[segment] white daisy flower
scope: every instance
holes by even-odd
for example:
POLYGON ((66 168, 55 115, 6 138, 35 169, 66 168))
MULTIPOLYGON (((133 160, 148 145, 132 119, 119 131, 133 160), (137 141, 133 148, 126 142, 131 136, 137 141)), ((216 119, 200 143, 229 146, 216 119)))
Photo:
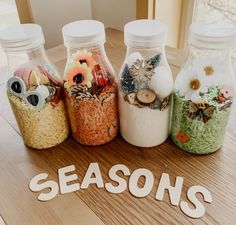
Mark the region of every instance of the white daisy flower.
POLYGON ((190 100, 194 102, 195 103, 199 103, 203 102, 202 97, 201 99, 200 93, 205 93, 209 90, 202 79, 202 77, 198 75, 196 71, 193 67, 190 67, 186 70, 181 72, 183 73, 179 75, 176 80, 176 84, 175 88, 178 90, 180 95, 185 97, 186 100, 190 100))
POLYGON ((193 63, 194 70, 196 70, 203 83, 208 87, 218 85, 221 83, 225 73, 224 68, 224 66, 222 66, 222 61, 218 58, 217 57, 211 58, 213 57, 209 58, 205 57, 206 58, 202 58, 199 60, 195 60, 193 63))

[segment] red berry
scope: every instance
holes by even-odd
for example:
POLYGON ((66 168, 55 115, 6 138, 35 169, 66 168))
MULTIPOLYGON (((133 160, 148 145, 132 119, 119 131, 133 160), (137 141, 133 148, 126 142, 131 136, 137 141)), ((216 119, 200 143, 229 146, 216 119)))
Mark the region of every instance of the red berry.
POLYGON ((218 101, 221 103, 225 102, 225 98, 221 96, 219 98, 218 96, 218 101))
POLYGON ((102 87, 106 86, 106 85, 108 81, 108 79, 106 75, 107 74, 103 74, 102 70, 99 64, 95 65, 93 70, 92 72, 94 79, 94 80, 97 84, 98 86, 102 87))

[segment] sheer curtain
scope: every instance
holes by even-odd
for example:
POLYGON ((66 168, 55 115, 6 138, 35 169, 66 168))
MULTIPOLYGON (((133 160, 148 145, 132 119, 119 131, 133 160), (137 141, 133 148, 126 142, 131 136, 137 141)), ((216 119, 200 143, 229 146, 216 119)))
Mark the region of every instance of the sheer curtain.
MULTIPOLYGON (((223 20, 228 21, 234 23, 236 26, 236 0, 196 0, 195 19, 196 20, 209 20, 207 21, 223 20)), ((236 49, 233 54, 233 62, 235 75, 236 77, 236 49)))
POLYGON ((234 0, 197 0, 196 2, 196 6, 195 19, 200 20, 204 19, 205 20, 224 20, 232 22, 236 24, 236 1, 234 0))

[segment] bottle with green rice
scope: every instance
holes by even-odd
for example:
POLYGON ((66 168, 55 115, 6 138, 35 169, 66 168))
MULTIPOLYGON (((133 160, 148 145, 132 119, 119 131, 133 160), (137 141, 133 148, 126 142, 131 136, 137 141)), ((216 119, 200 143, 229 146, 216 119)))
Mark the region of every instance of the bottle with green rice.
POLYGON ((191 25, 189 39, 189 55, 185 64, 178 75, 175 82, 173 97, 173 108, 171 134, 173 140, 177 146, 188 152, 198 154, 208 154, 216 151, 222 146, 227 125, 233 101, 235 81, 231 61, 231 55, 236 39, 236 30, 233 24, 225 22, 205 22, 201 21, 191 25))

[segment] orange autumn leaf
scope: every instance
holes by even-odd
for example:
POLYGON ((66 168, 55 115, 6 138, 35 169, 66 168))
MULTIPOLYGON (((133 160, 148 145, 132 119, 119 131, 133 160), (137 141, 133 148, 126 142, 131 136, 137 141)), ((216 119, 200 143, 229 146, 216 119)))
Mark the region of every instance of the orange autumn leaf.
POLYGON ((178 140, 182 143, 187 143, 189 140, 190 139, 184 132, 180 130, 177 134, 177 136, 176 136, 178 140))

